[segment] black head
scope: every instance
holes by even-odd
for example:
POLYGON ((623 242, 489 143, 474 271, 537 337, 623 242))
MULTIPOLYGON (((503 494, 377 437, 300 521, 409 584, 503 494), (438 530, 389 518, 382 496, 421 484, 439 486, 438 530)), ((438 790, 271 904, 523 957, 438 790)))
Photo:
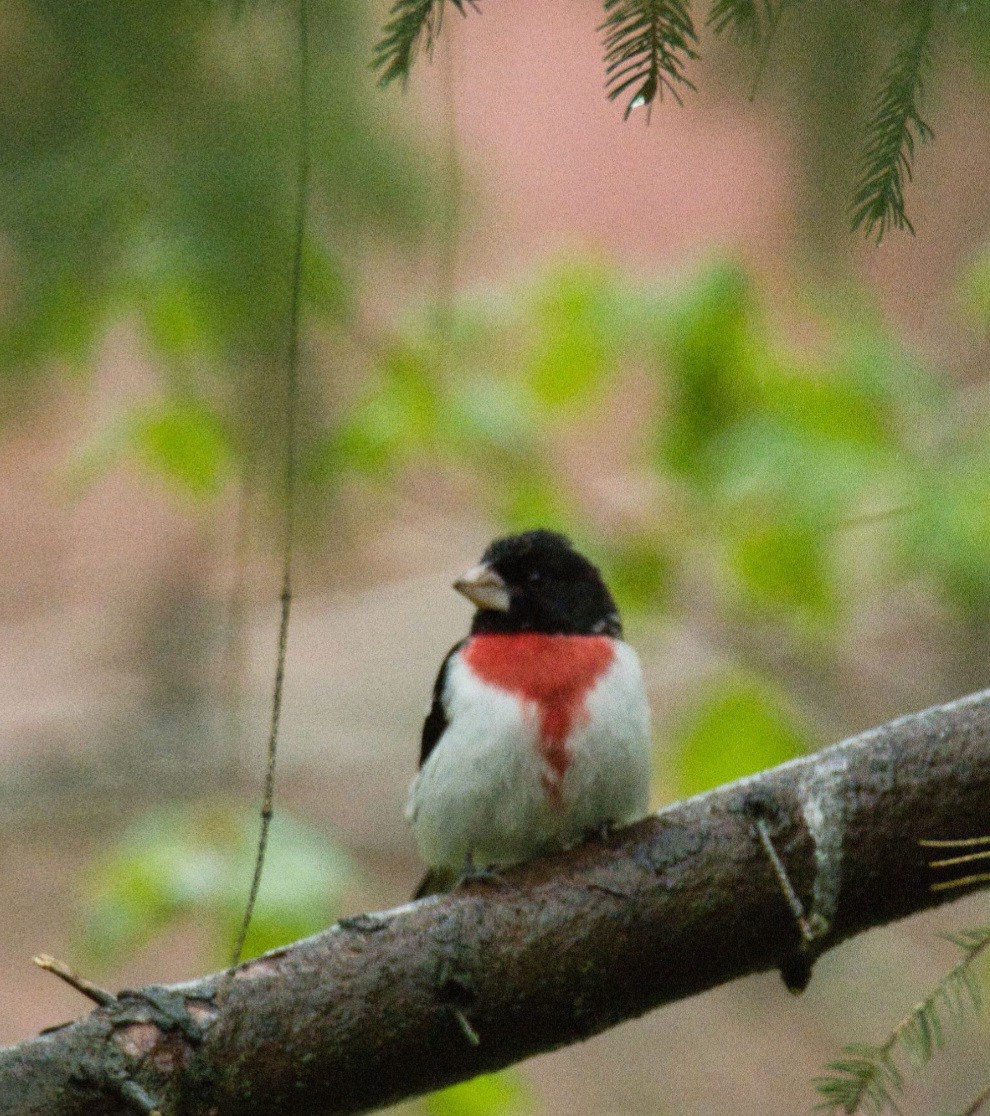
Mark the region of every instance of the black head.
POLYGON ((479 607, 472 625, 472 632, 496 632, 509 633, 532 631, 550 634, 596 634, 621 635, 621 623, 615 603, 595 566, 575 550, 568 539, 559 534, 545 530, 535 530, 495 540, 485 552, 480 564, 455 583, 455 587, 479 607))

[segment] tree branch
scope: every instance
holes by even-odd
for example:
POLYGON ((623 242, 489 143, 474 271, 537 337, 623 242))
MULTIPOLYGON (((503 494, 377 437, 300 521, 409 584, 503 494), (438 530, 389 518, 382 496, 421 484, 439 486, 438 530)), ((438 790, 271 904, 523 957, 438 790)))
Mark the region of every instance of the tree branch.
POLYGON ((127 993, 78 1022, 0 1052, 0 1111, 13 1116, 119 1116, 134 1111, 122 1078, 154 1097, 164 1112, 191 1116, 297 1116, 365 1111, 592 1035, 626 1019, 743 975, 776 967, 792 975, 817 954, 864 930, 942 903, 918 840, 967 837, 985 831, 990 790, 990 695, 989 691, 892 722, 814 755, 676 804, 625 831, 509 873, 501 886, 477 883, 462 891, 353 920, 239 966, 223 999, 223 973, 173 987, 127 993), (768 834, 807 915, 803 937, 759 830, 768 834))

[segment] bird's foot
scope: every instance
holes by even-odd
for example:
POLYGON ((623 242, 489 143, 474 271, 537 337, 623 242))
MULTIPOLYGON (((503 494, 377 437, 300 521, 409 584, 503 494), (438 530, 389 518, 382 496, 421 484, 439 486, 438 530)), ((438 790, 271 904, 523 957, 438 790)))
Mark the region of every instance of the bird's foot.
POLYGON ((504 887, 506 882, 503 875, 492 866, 476 866, 472 855, 469 853, 458 877, 453 886, 453 890, 459 890, 474 884, 496 887, 504 887))
POLYGON ((582 843, 595 841, 599 843, 606 843, 608 839, 618 827, 614 819, 605 819, 597 824, 586 829, 585 830, 582 837, 582 843))

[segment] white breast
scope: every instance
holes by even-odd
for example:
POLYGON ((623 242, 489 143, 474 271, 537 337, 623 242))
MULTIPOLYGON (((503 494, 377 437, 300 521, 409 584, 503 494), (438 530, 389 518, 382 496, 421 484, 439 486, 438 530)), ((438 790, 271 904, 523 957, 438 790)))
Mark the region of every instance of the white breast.
POLYGON ((586 697, 584 717, 578 717, 565 742, 570 759, 556 803, 547 794, 545 762, 539 751, 539 712, 534 703, 527 706, 514 695, 482 681, 456 656, 451 661, 443 697, 449 725, 411 785, 407 810, 421 855, 428 866, 459 872, 470 854, 476 866, 508 866, 572 844, 606 823, 624 824, 644 815, 649 805, 650 767, 649 715, 638 658, 631 647, 616 639, 614 662, 586 697))

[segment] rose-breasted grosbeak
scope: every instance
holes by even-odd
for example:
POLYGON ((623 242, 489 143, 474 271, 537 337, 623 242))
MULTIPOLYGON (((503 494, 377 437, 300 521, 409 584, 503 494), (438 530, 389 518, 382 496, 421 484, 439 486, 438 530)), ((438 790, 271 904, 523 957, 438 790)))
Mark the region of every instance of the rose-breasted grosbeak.
POLYGON ((423 730, 419 771, 411 786, 406 813, 428 871, 416 897, 448 888, 465 869, 509 866, 576 843, 590 832, 637 819, 648 810, 650 774, 649 713, 637 654, 624 642, 618 610, 596 567, 574 550, 567 538, 542 529, 493 541, 478 564, 453 586, 477 606, 469 637, 450 650, 441 667, 423 730))

